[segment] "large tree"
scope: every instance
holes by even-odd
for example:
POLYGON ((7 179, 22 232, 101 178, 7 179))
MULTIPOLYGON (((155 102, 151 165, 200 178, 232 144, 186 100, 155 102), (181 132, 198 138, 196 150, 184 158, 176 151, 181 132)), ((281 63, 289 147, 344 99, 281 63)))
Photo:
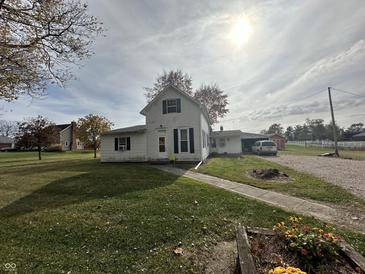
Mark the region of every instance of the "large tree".
POLYGON ((18 123, 14 121, 2 120, 0 120, 0 135, 9 137, 13 137, 16 133, 18 128, 18 123))
POLYGON ((190 76, 186 73, 184 73, 180 70, 173 70, 169 71, 164 71, 163 74, 159 75, 158 76, 155 81, 152 87, 145 87, 145 95, 149 103, 156 95, 167 87, 167 86, 172 85, 187 93, 188 95, 192 96, 193 94, 192 84, 192 80, 190 76))
POLYGON ((79 118, 78 123, 78 136, 83 143, 87 145, 91 145, 94 150, 94 158, 96 158, 96 152, 100 145, 100 140, 101 134, 109 130, 113 124, 106 118, 102 116, 90 114, 82 118, 79 118))
POLYGON ((268 129, 269 130, 263 130, 262 133, 269 134, 276 134, 283 135, 283 126, 282 128, 281 124, 275 123, 271 125, 270 125, 268 129))
POLYGON ((308 119, 310 118, 306 119, 306 124, 308 127, 311 135, 311 139, 314 140, 322 140, 326 138, 326 130, 325 126, 324 121, 323 119, 308 119))
POLYGON ((71 69, 73 65, 80 65, 80 61, 91 55, 91 47, 96 35, 102 33, 102 27, 96 18, 87 14, 87 4, 77 0, 0 0, 0 99, 11 101, 16 99, 21 95, 39 96, 45 93, 46 88, 48 83, 56 83, 62 85, 72 77, 71 69))
POLYGON ((293 141, 294 139, 294 128, 292 126, 288 126, 286 129, 285 134, 284 132, 285 138, 289 141, 293 141))
POLYGON ((208 114, 212 124, 218 123, 218 118, 222 118, 230 111, 227 108, 228 103, 227 96, 222 89, 220 89, 216 83, 211 85, 203 85, 195 92, 194 97, 198 101, 207 108, 208 114))
POLYGON ((37 147, 39 160, 41 160, 41 152, 43 148, 56 142, 57 142, 57 135, 58 131, 54 124, 46 118, 40 116, 36 116, 38 117, 28 119, 20 123, 19 126, 18 132, 16 137, 17 141, 17 146, 24 148, 32 148, 37 147))

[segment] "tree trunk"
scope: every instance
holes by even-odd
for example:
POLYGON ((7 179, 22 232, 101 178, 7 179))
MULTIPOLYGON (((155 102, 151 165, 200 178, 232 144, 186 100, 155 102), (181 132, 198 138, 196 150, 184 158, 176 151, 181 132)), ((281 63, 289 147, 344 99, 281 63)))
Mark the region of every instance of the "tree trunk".
POLYGON ((96 142, 94 142, 94 158, 96 158, 96 148, 97 150, 96 142))
POLYGON ((41 160, 41 146, 38 146, 38 159, 41 160))

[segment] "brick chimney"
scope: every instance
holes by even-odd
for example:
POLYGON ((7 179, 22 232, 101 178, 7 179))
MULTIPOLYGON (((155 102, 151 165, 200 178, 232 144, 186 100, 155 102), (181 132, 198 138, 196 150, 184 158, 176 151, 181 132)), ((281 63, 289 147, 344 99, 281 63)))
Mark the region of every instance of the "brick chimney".
POLYGON ((72 121, 71 124, 71 139, 70 150, 75 151, 77 150, 76 133, 77 131, 77 126, 75 121, 72 121))
POLYGON ((223 131, 223 126, 220 126, 220 131, 223 131))

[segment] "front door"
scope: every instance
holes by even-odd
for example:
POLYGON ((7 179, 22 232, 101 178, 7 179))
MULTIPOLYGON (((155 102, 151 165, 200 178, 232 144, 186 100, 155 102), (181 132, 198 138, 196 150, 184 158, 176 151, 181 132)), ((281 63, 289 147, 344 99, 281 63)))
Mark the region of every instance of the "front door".
POLYGON ((164 159, 168 158, 167 151, 166 136, 164 135, 160 135, 158 138, 158 144, 159 158, 163 158, 164 159))

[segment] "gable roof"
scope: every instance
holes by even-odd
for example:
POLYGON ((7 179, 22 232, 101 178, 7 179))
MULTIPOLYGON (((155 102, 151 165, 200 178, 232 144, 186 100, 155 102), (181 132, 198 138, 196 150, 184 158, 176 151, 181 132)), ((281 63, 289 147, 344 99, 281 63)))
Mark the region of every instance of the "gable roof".
POLYGON ((272 134, 267 135, 270 137, 275 137, 273 136, 278 137, 284 139, 286 138, 281 135, 276 133, 274 133, 272 134))
POLYGON ((241 137, 244 139, 268 139, 269 137, 267 135, 252 133, 243 132, 241 137))
POLYGON ((365 137, 365 131, 362 132, 352 136, 353 137, 365 137))
POLYGON ((214 131, 211 133, 212 137, 221 137, 236 136, 240 136, 242 135, 242 131, 240 130, 226 130, 222 131, 214 131))
POLYGON ((205 117, 210 125, 212 124, 208 114, 207 108, 198 101, 188 94, 177 87, 172 85, 168 85, 168 86, 158 93, 139 113, 145 116, 147 112, 147 111, 163 94, 170 88, 174 89, 176 91, 189 100, 194 103, 198 105, 205 117))
POLYGON ((128 127, 116 129, 104 133, 101 135, 112 135, 116 134, 133 133, 142 133, 146 131, 146 125, 138 125, 134 126, 128 127))
POLYGON ((60 125, 56 125, 56 128, 60 130, 61 131, 65 129, 71 125, 72 124, 58 124, 60 125))

